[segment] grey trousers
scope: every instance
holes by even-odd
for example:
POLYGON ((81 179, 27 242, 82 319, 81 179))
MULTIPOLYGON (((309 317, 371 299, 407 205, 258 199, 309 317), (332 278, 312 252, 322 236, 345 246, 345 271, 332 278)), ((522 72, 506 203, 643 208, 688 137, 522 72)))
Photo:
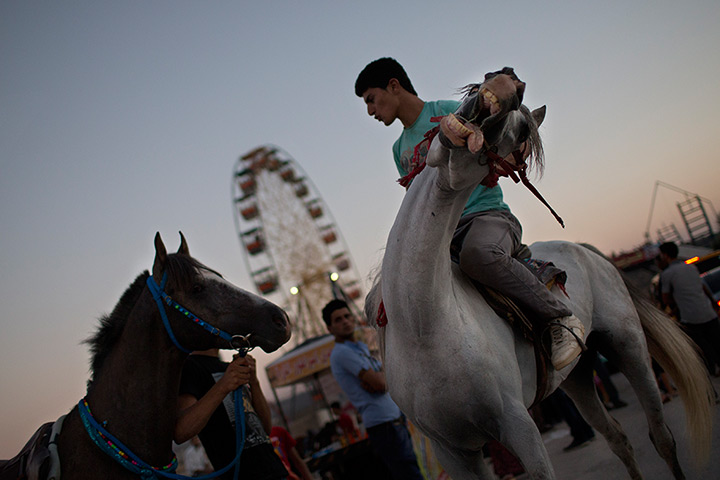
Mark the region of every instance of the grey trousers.
POLYGON ((468 276, 482 284, 493 288, 508 296, 522 307, 530 310, 539 322, 544 323, 558 317, 569 316, 572 312, 557 298, 523 265, 515 257, 523 258, 529 256, 526 246, 521 243, 522 231, 520 223, 511 212, 503 210, 491 210, 462 217, 455 232, 452 249, 459 258, 459 266, 468 276))

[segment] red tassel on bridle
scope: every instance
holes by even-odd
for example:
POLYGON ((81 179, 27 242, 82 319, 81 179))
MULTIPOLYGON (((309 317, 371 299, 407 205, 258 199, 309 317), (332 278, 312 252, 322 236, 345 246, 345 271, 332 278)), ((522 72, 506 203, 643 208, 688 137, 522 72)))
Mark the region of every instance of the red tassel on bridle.
POLYGON ((527 177, 527 165, 522 158, 522 154, 518 149, 512 153, 517 165, 511 164, 506 160, 490 150, 487 150, 486 154, 490 160, 502 167, 503 172, 498 173, 495 168, 492 168, 494 175, 508 176, 516 183, 522 182, 550 211, 553 216, 560 224, 564 228, 565 226, 563 220, 554 210, 535 187, 532 185, 527 177), (518 175, 514 174, 517 170, 518 175))

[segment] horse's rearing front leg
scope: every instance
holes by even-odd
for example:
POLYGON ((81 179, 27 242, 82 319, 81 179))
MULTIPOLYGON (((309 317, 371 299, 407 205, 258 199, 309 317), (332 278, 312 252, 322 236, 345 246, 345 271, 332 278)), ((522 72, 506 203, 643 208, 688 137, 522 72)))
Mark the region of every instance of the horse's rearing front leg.
POLYGON ((445 181, 449 190, 460 191, 476 185, 490 173, 490 168, 486 158, 482 163, 483 156, 478 153, 473 153, 465 147, 446 147, 439 134, 431 144, 426 160, 428 166, 435 167, 445 172, 439 176, 439 181, 445 181))
POLYGON ((518 404, 517 409, 507 409, 503 417, 497 421, 502 426, 499 441, 518 458, 532 480, 555 480, 554 470, 541 436, 533 419, 522 404, 518 404))
POLYGON ((454 480, 494 480, 497 478, 484 462, 482 452, 467 452, 465 455, 456 449, 450 449, 433 439, 431 439, 432 448, 439 462, 450 477, 454 480))

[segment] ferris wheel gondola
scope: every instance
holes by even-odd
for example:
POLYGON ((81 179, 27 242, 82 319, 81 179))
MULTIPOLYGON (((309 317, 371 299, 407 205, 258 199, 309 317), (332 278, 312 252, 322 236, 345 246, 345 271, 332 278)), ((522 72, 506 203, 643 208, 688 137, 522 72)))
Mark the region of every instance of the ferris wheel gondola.
POLYGON ((308 176, 290 155, 276 146, 264 145, 247 152, 238 159, 233 171, 232 196, 235 223, 247 269, 258 292, 275 302, 284 305, 293 318, 295 342, 327 333, 320 311, 327 301, 336 297, 345 298, 359 314, 362 286, 353 260, 338 226, 325 202, 308 176))

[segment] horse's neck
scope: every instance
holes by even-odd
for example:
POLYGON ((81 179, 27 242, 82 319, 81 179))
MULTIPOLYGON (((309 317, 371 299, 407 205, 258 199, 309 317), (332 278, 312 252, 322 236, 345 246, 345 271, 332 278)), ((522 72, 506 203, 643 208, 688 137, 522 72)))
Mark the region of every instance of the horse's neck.
POLYGON ((164 327, 156 306, 148 294, 144 294, 133 309, 124 327, 121 337, 106 360, 99 378, 95 378, 88 394, 88 401, 94 416, 100 422, 107 421, 107 430, 121 440, 145 461, 156 466, 161 466, 169 461, 168 455, 174 432, 180 376, 185 355, 172 344, 164 327))
POLYGON ((440 299, 447 299, 451 294, 451 267, 449 255, 449 248, 455 228, 472 188, 459 192, 441 187, 445 172, 435 168, 426 167, 422 173, 415 178, 405 197, 390 233, 383 262, 383 297, 386 307, 396 311, 388 314, 389 320, 404 318, 414 322, 418 318, 413 312, 421 313, 440 299))

